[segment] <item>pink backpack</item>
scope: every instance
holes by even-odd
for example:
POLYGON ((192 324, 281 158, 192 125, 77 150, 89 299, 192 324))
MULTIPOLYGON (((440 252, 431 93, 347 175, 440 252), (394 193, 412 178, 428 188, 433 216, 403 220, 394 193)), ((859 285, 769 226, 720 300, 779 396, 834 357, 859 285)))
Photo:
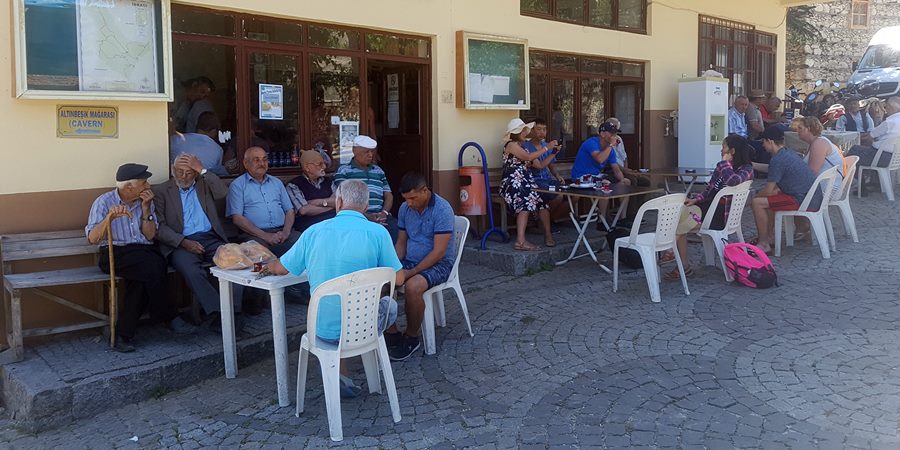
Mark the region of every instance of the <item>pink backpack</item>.
POLYGON ((763 289, 778 285, 777 278, 774 268, 769 258, 759 247, 744 243, 725 244, 724 249, 724 259, 726 268, 730 276, 736 281, 748 287, 763 289))

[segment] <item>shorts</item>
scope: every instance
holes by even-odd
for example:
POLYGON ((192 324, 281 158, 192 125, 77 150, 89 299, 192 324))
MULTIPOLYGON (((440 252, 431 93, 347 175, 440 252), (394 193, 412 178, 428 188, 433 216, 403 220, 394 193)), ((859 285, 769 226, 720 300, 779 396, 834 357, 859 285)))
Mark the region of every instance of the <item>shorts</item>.
POLYGON ((784 193, 780 193, 768 197, 769 208, 773 211, 794 211, 798 210, 800 206, 795 197, 784 193))
MULTIPOLYGON (((398 315, 398 306, 395 300, 388 296, 384 296, 379 301, 378 316, 377 329, 380 336, 387 328, 395 323, 398 315)), ((329 344, 335 345, 339 344, 340 339, 330 339, 317 336, 318 339, 329 344)))
MULTIPOLYGON (((418 274, 425 278, 429 289, 447 281, 452 270, 452 263, 442 259, 433 266, 426 269, 418 274)), ((403 269, 409 270, 415 267, 418 263, 404 259, 402 262, 403 269)))

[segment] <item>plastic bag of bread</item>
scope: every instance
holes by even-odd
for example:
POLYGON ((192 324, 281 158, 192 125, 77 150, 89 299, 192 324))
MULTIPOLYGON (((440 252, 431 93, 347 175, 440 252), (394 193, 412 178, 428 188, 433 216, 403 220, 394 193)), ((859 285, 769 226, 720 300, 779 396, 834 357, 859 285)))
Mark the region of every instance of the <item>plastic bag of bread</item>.
POLYGON ((241 247, 237 244, 232 244, 230 243, 220 246, 217 250, 214 256, 213 261, 217 267, 228 270, 246 269, 253 266, 253 261, 243 253, 241 247))
POLYGON ((267 248, 259 243, 251 240, 240 244, 240 248, 243 253, 251 262, 251 264, 261 262, 266 263, 275 260, 276 256, 267 248))

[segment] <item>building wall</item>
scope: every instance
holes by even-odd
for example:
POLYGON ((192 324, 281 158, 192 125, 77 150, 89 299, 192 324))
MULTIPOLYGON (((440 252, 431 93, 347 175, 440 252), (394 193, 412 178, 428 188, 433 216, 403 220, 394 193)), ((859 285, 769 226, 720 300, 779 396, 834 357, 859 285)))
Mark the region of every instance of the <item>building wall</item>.
MULTIPOLYGON (((784 83, 784 8, 778 0, 731 1, 711 0, 669 0, 649 3, 647 35, 578 26, 519 15, 519 0, 333 0, 326 2, 270 0, 196 0, 183 2, 198 6, 248 12, 256 14, 348 25, 429 36, 433 39, 432 91, 433 143, 433 171, 435 190, 454 202, 457 197, 456 154, 460 146, 471 139, 481 143, 489 153, 490 166, 498 167, 501 155, 500 138, 507 122, 518 115, 518 111, 467 111, 455 107, 455 32, 459 30, 529 38, 531 48, 646 61, 643 140, 649 168, 675 164, 678 148, 673 138, 663 138, 664 122, 658 118, 677 108, 677 78, 696 75, 698 43, 698 13, 754 24, 760 30, 779 35, 777 84, 784 83), (453 96, 447 103, 440 100, 448 90, 453 96)), ((0 70, 0 135, 6 136, 6 145, 0 146, 0 233, 60 230, 83 227, 93 198, 113 185, 116 167, 125 162, 144 162, 155 175, 150 182, 163 182, 168 173, 167 106, 164 102, 117 102, 25 100, 15 99, 11 32, 0 36, 0 63, 9 70, 0 70), (119 107, 119 138, 106 140, 77 140, 56 138, 55 113, 57 104, 112 105, 119 107)), ((39 299, 26 298, 26 325, 55 320, 55 316, 39 299)), ((0 4, 0 23, 11 23, 11 2, 0 4)), ((53 268, 52 263, 39 262, 45 268, 53 268)))
POLYGON ((861 58, 870 40, 879 29, 888 26, 900 25, 900 3, 896 0, 870 0, 870 26, 865 29, 850 29, 850 16, 851 0, 838 0, 828 3, 817 4, 808 21, 821 31, 822 40, 800 44, 789 44, 787 49, 786 72, 786 87, 793 85, 805 92, 813 92, 815 80, 822 79, 829 83, 835 81, 846 83, 853 71, 853 64, 861 58))

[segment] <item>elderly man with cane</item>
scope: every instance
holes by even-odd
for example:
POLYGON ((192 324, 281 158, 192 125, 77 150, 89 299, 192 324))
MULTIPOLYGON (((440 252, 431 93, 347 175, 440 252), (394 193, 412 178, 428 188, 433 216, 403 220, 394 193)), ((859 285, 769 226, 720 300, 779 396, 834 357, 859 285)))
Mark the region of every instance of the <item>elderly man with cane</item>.
POLYGON ((147 179, 152 175, 145 165, 128 163, 119 167, 116 176, 116 188, 99 196, 93 203, 85 230, 89 242, 99 245, 99 268, 109 274, 111 269, 125 281, 125 295, 118 311, 114 350, 122 352, 134 351, 134 335, 141 315, 148 307, 152 320, 165 323, 168 328, 179 334, 192 332, 193 328, 177 316, 177 308, 168 292, 166 279, 167 262, 153 242, 158 228, 153 201, 154 196, 147 179), (107 227, 112 233, 112 244, 107 240, 107 227))

